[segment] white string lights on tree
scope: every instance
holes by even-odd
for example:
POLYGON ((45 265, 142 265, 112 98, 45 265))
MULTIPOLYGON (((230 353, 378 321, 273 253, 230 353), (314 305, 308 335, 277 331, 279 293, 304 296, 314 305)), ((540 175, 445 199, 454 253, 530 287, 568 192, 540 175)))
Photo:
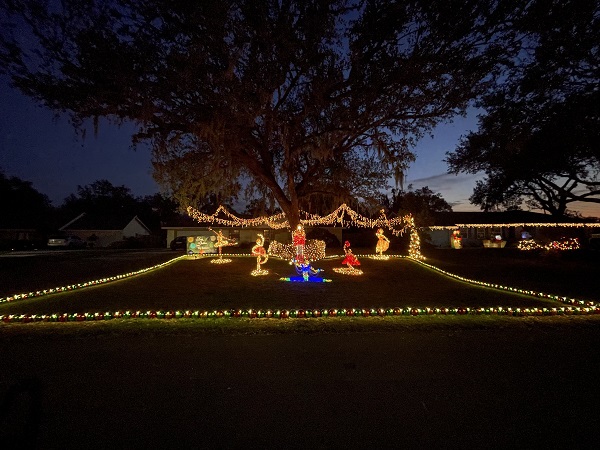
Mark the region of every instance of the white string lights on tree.
MULTIPOLYGON (((347 227, 380 228, 389 230, 394 236, 402 236, 407 229, 410 233, 409 256, 418 259, 424 259, 420 251, 420 239, 415 225, 413 216, 409 214, 404 216, 388 219, 383 209, 378 218, 372 219, 364 216, 351 209, 346 204, 342 204, 335 210, 328 215, 322 216, 301 211, 303 218, 299 222, 304 226, 338 226, 347 227)), ((274 215, 248 219, 241 218, 229 212, 222 204, 217 209, 214 214, 210 215, 205 214, 190 206, 187 210, 188 215, 200 223, 214 223, 225 226, 250 227, 257 227, 266 226, 272 229, 279 229, 290 228, 289 223, 284 213, 274 215)))

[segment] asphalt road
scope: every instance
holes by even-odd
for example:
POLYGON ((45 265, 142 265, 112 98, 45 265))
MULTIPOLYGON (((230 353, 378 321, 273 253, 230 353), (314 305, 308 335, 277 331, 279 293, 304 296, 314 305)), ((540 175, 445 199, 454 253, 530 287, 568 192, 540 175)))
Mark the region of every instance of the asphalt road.
POLYGON ((0 341, 0 414, 0 441, 9 449, 15 442, 25 447, 68 449, 119 448, 453 448, 596 448, 599 425, 600 335, 597 324, 524 329, 507 327, 488 330, 407 330, 391 333, 246 335, 140 334, 129 336, 26 336, 0 341))

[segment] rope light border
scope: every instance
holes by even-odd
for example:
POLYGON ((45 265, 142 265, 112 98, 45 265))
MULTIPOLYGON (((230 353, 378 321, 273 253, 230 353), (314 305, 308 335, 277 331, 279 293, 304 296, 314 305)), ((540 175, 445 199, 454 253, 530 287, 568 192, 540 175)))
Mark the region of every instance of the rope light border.
MULTIPOLYGON (((556 308, 510 308, 500 307, 474 308, 464 307, 420 308, 406 307, 384 308, 353 308, 256 310, 252 309, 166 311, 161 310, 88 312, 43 314, 10 314, 0 315, 0 321, 7 323, 55 322, 59 323, 93 321, 104 321, 118 319, 199 319, 222 318, 272 318, 277 319, 300 318, 365 317, 408 316, 435 315, 439 316, 452 315, 494 315, 514 317, 545 316, 600 315, 600 304, 588 301, 515 288, 473 280, 453 274, 414 258, 400 255, 389 255, 394 258, 406 258, 449 277, 472 284, 494 289, 507 291, 529 296, 554 300, 571 306, 556 308)), ((166 266, 184 258, 189 259, 185 254, 166 262, 144 269, 126 274, 58 288, 1 298, 0 303, 16 300, 43 296, 103 284, 137 275, 166 266)), ((231 254, 227 256, 246 257, 253 255, 239 254, 231 254)), ((326 258, 331 259, 343 256, 335 255, 326 258)), ((369 257, 369 255, 358 255, 362 257, 369 257)))

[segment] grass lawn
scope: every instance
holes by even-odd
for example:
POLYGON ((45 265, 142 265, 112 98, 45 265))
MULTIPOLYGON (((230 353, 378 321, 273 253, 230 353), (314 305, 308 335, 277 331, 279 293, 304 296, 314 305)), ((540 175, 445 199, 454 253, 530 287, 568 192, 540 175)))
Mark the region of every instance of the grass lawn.
POLYGON ((40 314, 137 310, 166 310, 296 309, 423 307, 561 307, 561 303, 475 286, 442 275, 410 260, 393 258, 385 262, 364 257, 360 260, 363 276, 346 276, 335 273, 332 268, 340 266, 340 258, 319 261, 313 266, 324 269, 323 276, 332 280, 332 283, 289 283, 278 278, 293 275, 293 269, 287 262, 273 258, 266 265, 270 272, 269 276, 253 277, 249 273, 255 266, 255 259, 248 257, 234 257, 230 264, 219 265, 210 263, 211 259, 181 260, 161 269, 127 279, 85 289, 7 303, 0 305, 0 314, 40 314))

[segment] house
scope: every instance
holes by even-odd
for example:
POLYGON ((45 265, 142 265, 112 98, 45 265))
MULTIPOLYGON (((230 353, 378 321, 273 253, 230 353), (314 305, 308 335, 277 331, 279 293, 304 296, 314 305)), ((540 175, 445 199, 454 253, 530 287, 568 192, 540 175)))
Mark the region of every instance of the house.
POLYGON ((578 237, 581 242, 588 242, 593 230, 600 231, 600 223, 586 222, 582 220, 565 223, 559 223, 550 215, 528 211, 517 211, 489 212, 451 212, 435 213, 434 218, 434 223, 430 226, 421 229, 430 236, 429 242, 436 247, 449 248, 453 246, 453 234, 456 229, 460 231, 461 247, 502 247, 518 241, 524 237, 530 237, 537 240, 550 240, 562 237, 578 237))
POLYGON ((122 216, 116 215, 104 216, 82 213, 66 224, 62 226, 59 230, 79 237, 88 243, 89 246, 102 247, 106 247, 115 242, 121 241, 127 238, 135 237, 150 236, 151 232, 147 226, 142 222, 138 216, 122 216))

